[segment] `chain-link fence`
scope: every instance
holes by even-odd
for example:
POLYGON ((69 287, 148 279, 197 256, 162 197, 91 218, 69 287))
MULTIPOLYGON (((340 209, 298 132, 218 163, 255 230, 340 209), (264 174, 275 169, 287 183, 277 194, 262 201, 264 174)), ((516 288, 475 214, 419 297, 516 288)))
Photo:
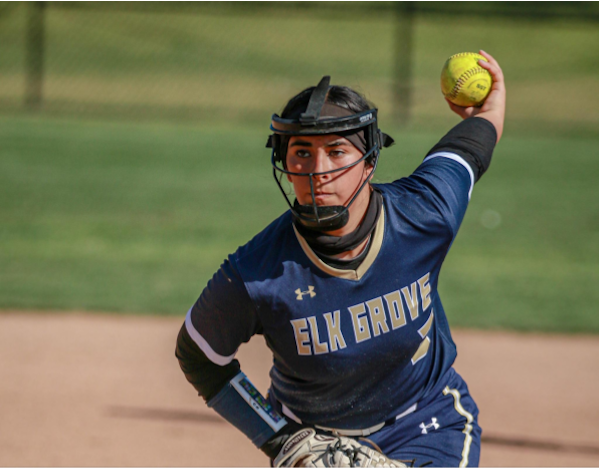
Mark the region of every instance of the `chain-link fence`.
POLYGON ((4 2, 0 4, 0 107, 4 113, 28 111, 76 116, 87 115, 115 118, 149 118, 236 122, 264 122, 296 92, 317 82, 322 75, 331 74, 335 84, 345 84, 362 91, 379 106, 382 114, 399 124, 436 125, 449 119, 439 89, 439 71, 446 58, 453 53, 484 48, 501 62, 508 80, 510 125, 530 130, 541 129, 594 132, 598 130, 598 2, 497 2, 477 4, 470 2, 277 2, 271 3, 89 2, 4 2))

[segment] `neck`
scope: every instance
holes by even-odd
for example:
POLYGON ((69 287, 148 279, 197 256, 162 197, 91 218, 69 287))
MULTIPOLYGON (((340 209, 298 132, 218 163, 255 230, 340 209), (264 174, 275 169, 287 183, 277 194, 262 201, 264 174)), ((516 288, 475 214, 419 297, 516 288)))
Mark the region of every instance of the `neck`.
MULTIPOLYGON (((361 217, 349 226, 345 226, 346 229, 324 232, 313 231, 305 228, 300 224, 296 222, 296 227, 311 247, 325 262, 327 258, 338 260, 347 261, 362 257, 368 248, 370 236, 375 228, 381 212, 382 198, 380 193, 371 191, 365 208, 362 209, 361 217), (342 233, 348 231, 353 228, 352 232, 336 236, 331 234, 335 232, 342 233)), ((354 220, 358 219, 353 217, 354 220)))
MULTIPOLYGON (((336 231, 332 232, 328 232, 329 235, 342 236, 355 231, 359 225, 363 222, 369 207, 372 188, 369 184, 368 190, 364 190, 357 199, 355 204, 352 205, 349 210, 349 222, 342 228, 336 231), (352 208, 360 201, 355 213, 352 212, 352 208), (361 197, 363 194, 366 196, 361 197)), ((350 250, 345 251, 335 255, 333 257, 344 260, 350 260, 360 255, 364 250, 368 243, 370 236, 367 236, 358 246, 350 250)))
POLYGON ((352 205, 348 209, 349 216, 348 223, 341 228, 333 231, 326 231, 325 234, 331 236, 341 237, 354 232, 359 225, 363 222, 369 206, 372 188, 369 184, 358 196, 352 205))
POLYGON ((350 260, 359 256, 364 250, 368 243, 370 236, 369 236, 363 240, 360 245, 353 249, 342 252, 338 254, 332 255, 332 257, 337 258, 343 260, 350 260))

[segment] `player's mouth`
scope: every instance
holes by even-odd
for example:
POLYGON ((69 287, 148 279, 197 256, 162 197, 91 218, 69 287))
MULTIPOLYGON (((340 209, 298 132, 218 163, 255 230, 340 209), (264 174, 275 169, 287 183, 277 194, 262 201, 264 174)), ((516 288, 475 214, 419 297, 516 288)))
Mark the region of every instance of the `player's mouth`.
MULTIPOLYGON (((317 204, 322 204, 328 201, 333 195, 332 193, 319 191, 315 191, 314 194, 314 199, 317 204)), ((311 198, 313 197, 308 196, 311 198)))
MULTIPOLYGON (((334 205, 334 194, 329 192, 323 192, 318 190, 314 192, 314 203, 318 206, 334 205)), ((309 206, 313 205, 313 196, 309 191, 303 198, 301 203, 305 206, 309 206)))

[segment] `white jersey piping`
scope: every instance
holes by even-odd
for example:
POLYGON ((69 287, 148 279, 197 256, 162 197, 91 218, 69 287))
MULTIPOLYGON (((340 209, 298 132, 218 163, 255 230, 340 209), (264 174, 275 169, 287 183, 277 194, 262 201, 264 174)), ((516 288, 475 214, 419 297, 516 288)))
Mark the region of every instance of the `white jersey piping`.
POLYGON ((191 319, 191 313, 193 307, 189 309, 189 310, 186 316, 185 323, 187 331, 192 339, 208 358, 212 362, 220 366, 224 366, 230 363, 234 358, 238 350, 229 356, 223 356, 215 352, 208 343, 193 326, 191 319))
POLYGON ((444 157, 453 160, 457 162, 467 169, 470 177, 471 182, 470 187, 468 194, 468 199, 470 200, 475 180, 474 179, 474 175, 472 169, 468 163, 464 159, 457 155, 452 153, 444 152, 438 152, 440 153, 435 153, 428 156, 423 160, 423 163, 427 161, 436 157, 444 157))

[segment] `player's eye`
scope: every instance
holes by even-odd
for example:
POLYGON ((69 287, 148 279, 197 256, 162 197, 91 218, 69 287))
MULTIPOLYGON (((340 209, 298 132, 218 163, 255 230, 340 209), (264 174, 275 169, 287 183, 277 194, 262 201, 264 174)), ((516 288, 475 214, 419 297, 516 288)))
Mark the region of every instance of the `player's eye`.
POLYGON ((311 156, 311 154, 309 151, 302 149, 300 149, 295 152, 295 155, 300 158, 307 158, 311 156))

